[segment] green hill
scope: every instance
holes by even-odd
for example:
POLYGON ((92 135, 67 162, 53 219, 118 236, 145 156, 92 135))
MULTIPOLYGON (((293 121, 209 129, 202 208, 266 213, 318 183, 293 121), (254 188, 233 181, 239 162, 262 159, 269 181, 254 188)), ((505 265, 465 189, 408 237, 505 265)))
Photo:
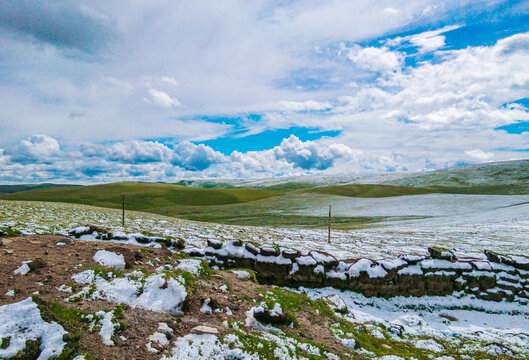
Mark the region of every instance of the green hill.
POLYGON ((19 192, 10 194, 0 194, 1 199, 12 200, 22 200, 49 201, 75 203, 108 207, 121 207, 122 195, 124 195, 128 209, 147 211, 162 207, 181 205, 205 206, 241 203, 277 195, 281 193, 257 189, 209 189, 188 187, 171 184, 136 182, 123 182, 98 185, 39 189, 19 192))
POLYGON ((44 183, 40 184, 28 184, 6 185, 0 185, 0 193, 12 193, 30 190, 37 189, 47 188, 60 187, 71 186, 75 186, 77 185, 61 184, 44 183))
POLYGON ((474 188, 476 187, 489 188, 489 191, 496 191, 505 192, 506 187, 511 186, 515 189, 519 189, 527 193, 526 187, 529 186, 529 160, 518 160, 514 161, 510 161, 471 165, 427 172, 410 174, 405 174, 398 178, 393 180, 383 182, 382 184, 418 187, 465 187, 474 188))
MULTIPOLYGON (((86 186, 65 186, 57 187, 51 184, 42 184, 37 188, 29 190, 30 185, 10 186, 9 192, 0 193, 0 199, 46 201, 82 204, 113 208, 121 208, 122 195, 125 195, 126 209, 148 212, 193 220, 245 225, 261 225, 284 226, 289 225, 322 226, 325 222, 324 213, 321 217, 301 216, 295 212, 299 209, 317 209, 341 197, 350 197, 375 198, 436 193, 514 195, 529 194, 529 161, 513 161, 507 162, 476 165, 416 174, 406 174, 390 181, 374 184, 365 183, 361 184, 331 185, 318 186, 312 181, 288 181, 257 187, 235 187, 227 182, 194 180, 182 181, 178 184, 135 182, 126 182, 86 186)), ((379 221, 380 219, 346 217, 335 221, 345 224, 361 224, 366 222, 379 221)))

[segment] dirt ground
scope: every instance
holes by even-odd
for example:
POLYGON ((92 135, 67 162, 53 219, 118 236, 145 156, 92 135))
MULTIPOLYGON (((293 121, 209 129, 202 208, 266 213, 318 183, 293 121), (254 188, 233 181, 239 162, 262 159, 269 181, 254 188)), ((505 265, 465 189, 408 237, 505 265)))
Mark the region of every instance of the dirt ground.
MULTIPOLYGON (((117 304, 104 301, 82 301, 74 303, 63 302, 73 294, 61 292, 58 288, 64 284, 72 284, 71 276, 87 269, 99 266, 93 259, 94 254, 101 249, 121 250, 135 260, 130 270, 146 269, 152 271, 164 264, 176 264, 177 260, 168 249, 141 248, 136 246, 105 242, 73 240, 73 244, 58 246, 57 242, 65 237, 52 235, 34 235, 0 239, 0 305, 17 302, 36 294, 46 302, 54 300, 65 306, 92 313, 104 309, 113 309, 117 304), (24 275, 16 275, 12 272, 21 266, 22 261, 33 260, 39 267, 24 275), (11 290, 15 290, 15 296, 4 295, 11 290)), ((174 331, 174 337, 187 335, 194 326, 203 325, 217 328, 222 336, 227 330, 223 324, 225 320, 237 321, 245 319, 247 310, 259 303, 263 292, 274 287, 262 285, 240 279, 233 273, 226 271, 216 271, 206 280, 198 278, 195 290, 186 300, 184 307, 184 315, 176 315, 131 308, 125 310, 123 320, 128 325, 120 334, 125 339, 117 339, 115 346, 111 347, 103 345, 99 334, 82 329, 80 342, 81 346, 80 352, 89 354, 97 359, 159 359, 162 354, 170 355, 172 343, 164 348, 158 347, 159 352, 155 354, 147 351, 146 345, 148 336, 154 334, 160 322, 166 322, 174 331), (224 312, 202 313, 200 309, 202 301, 208 297, 221 308, 229 307, 233 313, 230 317, 224 312), (230 290, 227 294, 221 290, 221 285, 229 284, 230 290)), ((304 339, 326 344, 331 351, 338 353, 345 351, 342 345, 330 332, 328 319, 315 313, 300 312, 299 309, 284 309, 295 313, 298 324, 296 333, 301 334, 304 339)), ((80 287, 73 292, 79 291, 80 287)))

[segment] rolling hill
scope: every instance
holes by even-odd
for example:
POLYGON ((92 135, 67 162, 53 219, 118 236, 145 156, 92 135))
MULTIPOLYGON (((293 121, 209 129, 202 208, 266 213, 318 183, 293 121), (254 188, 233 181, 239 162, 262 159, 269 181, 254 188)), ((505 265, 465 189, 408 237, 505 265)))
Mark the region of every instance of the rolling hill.
MULTIPOLYGON (((273 179, 273 182, 262 181, 242 186, 228 180, 216 181, 185 180, 175 184, 139 182, 125 182, 85 186, 42 187, 29 190, 0 194, 0 199, 11 200, 46 201, 83 204, 120 209, 123 195, 125 196, 126 209, 148 212, 193 220, 245 225, 302 226, 324 226, 326 218, 324 212, 319 216, 300 215, 299 209, 320 209, 338 199, 357 198, 378 198, 439 193, 452 194, 520 195, 529 193, 529 161, 512 161, 469 166, 423 173, 364 176, 357 182, 343 184, 352 176, 314 177, 306 181, 302 178, 273 179), (317 185, 323 179, 332 185, 317 185), (364 183, 370 180, 375 183, 364 183)), ((339 223, 352 225, 381 221, 377 218, 347 216, 333 219, 339 223)))
POLYGON ((41 183, 43 184, 28 184, 6 185, 0 185, 0 193, 12 193, 30 190, 46 188, 62 187, 69 186, 76 186, 78 185, 64 184, 63 184, 41 183))

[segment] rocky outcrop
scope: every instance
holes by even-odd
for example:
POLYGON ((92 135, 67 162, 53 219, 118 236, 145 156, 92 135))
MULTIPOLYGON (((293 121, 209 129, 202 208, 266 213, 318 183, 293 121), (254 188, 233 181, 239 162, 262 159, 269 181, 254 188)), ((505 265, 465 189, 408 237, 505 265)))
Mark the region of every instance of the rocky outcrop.
MULTIPOLYGON (((138 233, 127 234, 123 233, 113 233, 106 229, 93 225, 87 225, 85 226, 80 226, 75 228, 68 233, 70 237, 83 240, 95 240, 93 239, 109 241, 128 241, 132 243, 136 242, 136 243, 144 245, 157 243, 168 247, 171 246, 177 249, 183 249, 185 246, 185 241, 181 238, 176 238, 168 236, 164 237, 156 236, 151 236, 138 233)), ((208 244, 208 246, 213 246, 213 244, 208 244)))
POLYGON ((486 251, 487 259, 465 258, 457 258, 451 251, 438 248, 429 248, 430 256, 404 255, 397 258, 376 260, 360 259, 338 260, 330 254, 319 251, 311 251, 307 254, 301 254, 296 250, 271 246, 258 247, 252 244, 242 243, 238 240, 225 242, 215 241, 208 241, 209 246, 203 249, 195 248, 183 249, 192 256, 205 257, 213 265, 223 268, 247 268, 255 271, 257 279, 262 283, 289 286, 323 287, 328 286, 360 292, 367 296, 378 296, 383 297, 463 294, 473 294, 478 298, 497 301, 518 301, 528 304, 529 294, 529 259, 495 254, 486 251))

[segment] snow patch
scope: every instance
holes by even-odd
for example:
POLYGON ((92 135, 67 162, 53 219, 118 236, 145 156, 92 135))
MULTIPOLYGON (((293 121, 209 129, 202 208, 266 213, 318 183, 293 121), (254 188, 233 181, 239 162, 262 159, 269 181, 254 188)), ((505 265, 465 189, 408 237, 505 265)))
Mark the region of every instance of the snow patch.
POLYGON ((96 252, 93 258, 96 262, 105 267, 120 269, 125 269, 125 260, 123 255, 115 253, 110 251, 104 250, 100 250, 96 252))
POLYGON ((44 321, 36 304, 30 297, 19 302, 11 304, 0 306, 0 339, 10 337, 9 346, 5 349, 0 349, 0 358, 9 358, 15 356, 18 352, 26 347, 26 341, 40 339, 41 343, 40 348, 41 352, 37 360, 45 360, 50 358, 59 356, 62 352, 65 345, 63 337, 67 332, 58 324, 54 322, 49 323, 44 321))

